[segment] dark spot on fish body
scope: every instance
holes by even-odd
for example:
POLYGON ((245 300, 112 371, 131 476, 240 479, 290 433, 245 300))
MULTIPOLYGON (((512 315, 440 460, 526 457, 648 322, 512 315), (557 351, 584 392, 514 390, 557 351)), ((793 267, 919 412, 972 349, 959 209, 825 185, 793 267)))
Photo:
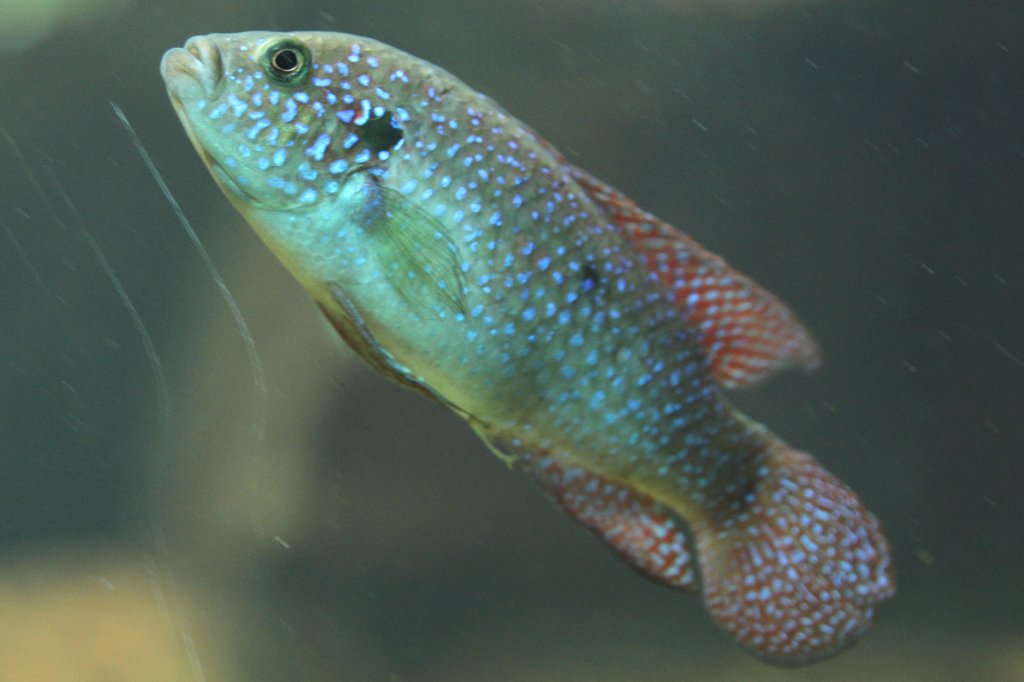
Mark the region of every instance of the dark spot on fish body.
POLYGON ((584 293, 588 293, 596 289, 599 285, 601 280, 597 267, 592 263, 587 262, 581 269, 581 288, 584 293))

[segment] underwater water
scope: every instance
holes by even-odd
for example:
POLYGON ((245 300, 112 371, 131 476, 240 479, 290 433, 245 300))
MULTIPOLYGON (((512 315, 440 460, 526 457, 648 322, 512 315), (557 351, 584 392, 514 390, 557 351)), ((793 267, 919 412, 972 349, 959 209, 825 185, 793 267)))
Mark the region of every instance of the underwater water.
POLYGON ((0 0, 0 510, 0 680, 1023 680, 1024 664, 1024 93, 1024 6, 1017 2, 772 0, 463 2, 153 2, 0 0), (548 502, 527 477, 502 465, 456 415, 374 374, 338 340, 311 301, 219 192, 175 117, 158 70, 162 53, 196 34, 257 29, 330 29, 371 36, 444 67, 536 129, 576 164, 621 189, 786 300, 822 344, 825 364, 814 373, 789 372, 731 398, 749 414, 812 454, 853 488, 880 519, 893 546, 899 592, 878 609, 875 627, 850 651, 795 671, 770 667, 748 656, 710 621, 696 597, 646 581, 548 502))

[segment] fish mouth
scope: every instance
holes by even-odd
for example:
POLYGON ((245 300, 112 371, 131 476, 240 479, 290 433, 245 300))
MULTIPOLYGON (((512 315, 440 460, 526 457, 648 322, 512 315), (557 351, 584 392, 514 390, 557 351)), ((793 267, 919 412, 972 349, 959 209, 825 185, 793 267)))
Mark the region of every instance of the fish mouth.
POLYGON ((236 205, 267 211, 290 211, 312 209, 314 204, 263 197, 218 158, 215 144, 213 150, 204 143, 204 138, 209 138, 208 122, 199 113, 212 103, 220 99, 227 85, 225 57, 214 36, 198 36, 189 39, 184 46, 169 49, 162 57, 160 70, 173 106, 190 140, 221 189, 236 205))
POLYGON ((206 99, 216 97, 224 79, 225 66, 222 53, 213 38, 206 36, 190 38, 182 48, 172 48, 163 55, 160 67, 161 73, 170 94, 176 105, 195 99, 206 99))

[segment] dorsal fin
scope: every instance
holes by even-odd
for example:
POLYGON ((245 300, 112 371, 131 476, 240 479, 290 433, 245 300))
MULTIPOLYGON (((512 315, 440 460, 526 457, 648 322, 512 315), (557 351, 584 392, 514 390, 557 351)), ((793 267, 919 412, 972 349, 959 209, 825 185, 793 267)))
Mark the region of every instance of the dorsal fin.
POLYGON ((727 388, 739 388, 752 385, 779 369, 791 366, 813 369, 820 363, 820 351, 814 340, 784 303, 749 278, 734 270, 724 260, 660 219, 640 209, 633 200, 581 170, 572 167, 573 178, 604 211, 610 219, 624 230, 633 247, 658 274, 661 282, 673 293, 674 302, 701 331, 701 343, 715 378, 727 388))

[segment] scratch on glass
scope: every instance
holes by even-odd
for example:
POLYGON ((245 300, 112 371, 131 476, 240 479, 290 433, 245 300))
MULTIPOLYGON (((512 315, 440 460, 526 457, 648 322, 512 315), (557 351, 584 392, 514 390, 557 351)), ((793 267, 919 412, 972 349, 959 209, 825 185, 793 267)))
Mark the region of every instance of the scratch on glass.
POLYGON ((134 145, 147 168, 172 208, 201 258, 207 270, 217 286, 234 319, 237 330, 245 345, 254 382, 259 398, 259 403, 253 425, 256 440, 262 440, 265 432, 268 396, 265 371, 249 327, 234 297, 206 249, 183 212, 141 141, 122 110, 117 104, 111 102, 112 108, 131 138, 134 145))

